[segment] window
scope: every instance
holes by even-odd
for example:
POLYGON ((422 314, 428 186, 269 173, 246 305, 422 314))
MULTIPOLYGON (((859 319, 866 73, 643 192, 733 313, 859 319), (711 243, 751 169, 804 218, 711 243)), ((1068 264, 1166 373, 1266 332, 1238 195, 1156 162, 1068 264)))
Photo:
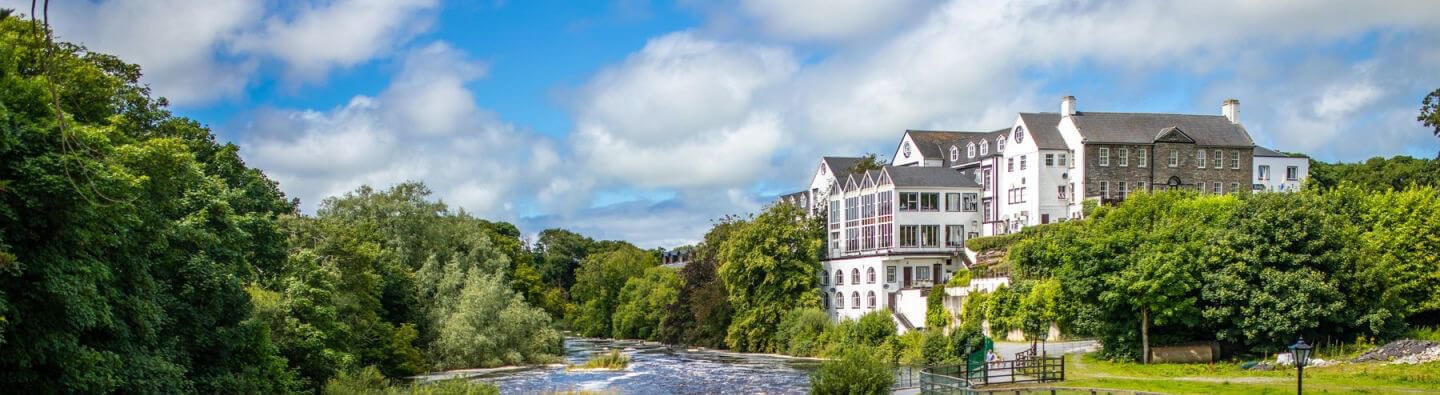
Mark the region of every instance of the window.
POLYGON ((977 211, 978 207, 978 193, 963 193, 963 211, 969 212, 973 212, 977 211))
POLYGON ((1148 150, 1143 147, 1137 150, 1137 167, 1148 167, 1148 153, 1147 155, 1148 150))
POLYGON ((1118 160, 1117 166, 1124 167, 1128 166, 1128 158, 1129 148, 1122 148, 1117 150, 1118 160))
POLYGON ((915 266, 915 281, 929 281, 931 276, 931 271, 929 266, 915 266))
POLYGON ((1014 170, 1014 159, 1013 157, 1011 158, 1007 158, 1007 172, 1013 172, 1014 170))
POLYGON ((1062 200, 1063 200, 1067 198, 1067 187, 1064 185, 1060 185, 1057 189, 1057 197, 1062 200))
POLYGON ((918 226, 914 225, 900 225, 900 247, 914 247, 918 246, 919 237, 918 236, 918 226))
POLYGON ((933 192, 931 193, 920 193, 920 211, 939 211, 939 192, 933 192))
POLYGON ((950 150, 950 161, 953 162, 957 162, 959 159, 959 151, 958 147, 952 145, 951 149, 950 150))
POLYGON ((1062 167, 1067 167, 1071 166, 1067 163, 1068 161, 1068 154, 1060 154, 1058 164, 1062 167))
POLYGON ((1100 181, 1099 193, 1102 199, 1109 199, 1109 181, 1100 181))
POLYGON ((1024 171, 1027 167, 1027 161, 1028 155, 1023 155, 1019 157, 1020 169, 1020 170, 1024 171))
POLYGON ((845 198, 845 219, 848 221, 855 221, 860 219, 859 203, 861 199, 858 197, 845 198))
POLYGON ((842 292, 836 292, 834 295, 834 305, 837 310, 844 308, 844 298, 842 292))
POLYGON ((862 249, 868 250, 875 249, 875 225, 867 225, 862 228, 862 249))
POLYGON ((1044 158, 1045 162, 1044 162, 1046 167, 1051 167, 1055 165, 1055 154, 1051 154, 1047 153, 1044 158))
POLYGON ((843 271, 838 269, 835 272, 834 276, 835 280, 835 285, 844 285, 844 280, 843 271))
POLYGON ((958 212, 961 208, 961 193, 946 193, 945 211, 958 212))
POLYGON ((992 220, 992 202, 988 201, 984 201, 984 208, 982 212, 983 216, 983 221, 988 222, 992 220))
POLYGON ((823 270, 819 274, 820 279, 819 277, 820 283, 822 285, 828 285, 829 281, 829 277, 828 275, 829 273, 823 270))
POLYGON ((840 232, 836 231, 830 233, 831 248, 836 250, 840 249, 840 242, 841 238, 840 236, 840 232))
POLYGON ((1286 166, 1286 180, 1290 181, 1294 181, 1298 180, 1299 173, 1298 166, 1286 166))
POLYGON ((860 297, 858 291, 852 291, 852 309, 860 309, 861 305, 860 297))
POLYGON ((1001 136, 996 139, 997 152, 1003 152, 1005 149, 1005 140, 1004 136, 1001 136))
POLYGON ((1127 183, 1123 181, 1119 181, 1117 186, 1118 188, 1117 192, 1120 199, 1125 199, 1127 194, 1127 183))
POLYGON ((877 301, 875 293, 872 291, 868 291, 868 297, 867 295, 868 301, 867 299, 868 305, 867 303, 868 308, 873 309, 876 307, 876 301, 877 301))
POLYGON ((878 247, 883 249, 892 247, 893 235, 893 224, 888 222, 878 225, 879 241, 878 247))
POLYGON ((1240 151, 1231 151, 1230 164, 1231 169, 1240 169, 1240 151))
POLYGON ((1223 193, 1223 183, 1221 182, 1214 182, 1213 185, 1213 189, 1212 193, 1219 194, 1223 193))
POLYGON ((958 247, 963 246, 965 234, 964 233, 964 227, 961 225, 946 225, 946 247, 958 247))
POLYGON ((1196 188, 1199 192, 1203 193, 1207 191, 1205 182, 1197 182, 1196 184, 1196 188))
POLYGON ((919 210, 919 193, 913 192, 899 192, 900 200, 900 211, 915 211, 919 210))
POLYGON ((891 283, 896 282, 896 267, 892 266, 886 266, 886 282, 891 283))
POLYGON ((887 216, 893 214, 893 191, 884 191, 878 193, 878 204, 878 214, 881 216, 887 216))
POLYGON ((920 238, 922 247, 938 247, 940 244, 939 236, 940 237, 939 231, 940 231, 939 225, 920 225, 920 238))
POLYGON ((1197 168, 1202 168, 1206 167, 1206 151, 1202 149, 1196 151, 1197 168))
POLYGON ((1223 168, 1224 164, 1224 152, 1221 150, 1214 150, 1214 156, 1212 160, 1214 164, 1214 168, 1219 169, 1223 168))
POLYGON ((972 158, 976 155, 976 147, 974 143, 975 142, 972 142, 967 144, 967 157, 972 158))
POLYGON ((861 280, 860 275, 858 268, 852 268, 852 274, 851 281, 852 279, 852 284, 860 284, 861 280))
POLYGON ((876 275, 875 271, 873 267, 869 267, 871 268, 867 268, 866 275, 867 273, 867 283, 872 284, 876 282, 876 275))
POLYGON ((1168 167, 1178 167, 1179 163, 1178 159, 1179 157, 1177 149, 1172 149, 1169 154, 1168 161, 1168 167))
POLYGON ((840 202, 837 200, 832 200, 829 205, 830 215, 830 223, 834 224, 838 224, 841 222, 840 213, 840 202))
POLYGON ((846 251, 856 251, 860 249, 859 240, 859 228, 848 228, 845 230, 846 234, 846 251))
MULTIPOLYGON (((1257 176, 1258 180, 1268 180, 1270 173, 1270 165, 1260 165, 1258 167, 1257 176)), ((1288 167, 1287 172, 1288 174, 1288 167)))
POLYGON ((989 145, 988 142, 986 142, 982 141, 979 146, 979 152, 981 156, 989 155, 988 154, 988 149, 989 145))
POLYGON ((1102 148, 1104 147, 1098 149, 1098 165, 1103 167, 1104 166, 1109 166, 1109 155, 1110 153, 1108 148, 1102 148))
POLYGON ((869 219, 874 218, 876 213, 875 206, 875 194, 869 194, 861 196, 861 219, 869 219))
POLYGON ((1232 182, 1231 184, 1230 182, 1230 189, 1229 189, 1231 193, 1235 193, 1239 192, 1239 184, 1237 183, 1232 182))
POLYGON ((827 297, 822 297, 822 308, 827 309, 827 310, 831 308, 831 300, 827 297))

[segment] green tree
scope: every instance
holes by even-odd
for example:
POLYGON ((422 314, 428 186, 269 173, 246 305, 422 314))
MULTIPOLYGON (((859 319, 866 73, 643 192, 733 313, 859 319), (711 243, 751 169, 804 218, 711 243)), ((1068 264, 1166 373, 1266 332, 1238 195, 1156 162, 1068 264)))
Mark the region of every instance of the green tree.
POLYGON ((937 285, 932 288, 927 296, 927 307, 925 327, 932 329, 944 329, 949 325, 950 317, 944 306, 945 289, 945 285, 937 285))
POLYGON ((721 248, 719 274, 726 287, 728 299, 734 308, 734 315, 725 342, 734 350, 752 352, 773 352, 783 345, 776 336, 778 325, 785 312, 794 308, 818 308, 820 304, 817 274, 820 270, 821 230, 816 222, 796 220, 805 216, 799 208, 786 204, 777 204, 771 206, 758 217, 735 230, 721 248))
POLYGON ((874 153, 868 153, 861 156, 860 160, 855 162, 848 170, 851 173, 863 173, 867 171, 882 169, 885 161, 881 159, 874 153))
POLYGON ((455 310, 443 318, 440 324, 438 337, 432 347, 433 360, 436 367, 445 369, 500 366, 551 362, 562 353, 562 335, 550 326, 550 317, 541 310, 527 305, 503 280, 503 273, 484 273, 477 270, 465 274, 465 284, 454 304, 455 310))
POLYGON ((647 268, 658 266, 658 260, 654 255, 632 246, 625 246, 615 250, 589 255, 583 261, 576 273, 576 283, 571 291, 572 297, 578 308, 568 319, 572 328, 584 336, 610 336, 614 333, 612 318, 619 304, 619 296, 623 287, 630 278, 641 276, 647 268))
POLYGON ((825 311, 814 308, 799 308, 788 311, 781 322, 778 336, 786 343, 780 351, 788 355, 797 356, 817 356, 823 351, 829 340, 826 336, 832 325, 830 317, 825 311))
POLYGON ((1433 187, 1422 187, 1403 191, 1372 194, 1365 198, 1366 213, 1360 222, 1370 227, 1362 234, 1363 248, 1361 254, 1373 263, 1370 271, 1358 274, 1371 282, 1380 284, 1384 291, 1370 293, 1379 295, 1380 303, 1399 307, 1405 317, 1425 316, 1430 317, 1440 316, 1440 277, 1440 237, 1440 209, 1440 191, 1433 187))
POLYGON ((1423 98, 1420 112, 1417 118, 1424 126, 1433 128, 1432 132, 1436 137, 1440 137, 1440 89, 1436 89, 1423 98))
POLYGON ((646 268, 642 276, 631 278, 626 282, 619 295, 618 304, 613 317, 614 327, 614 337, 619 338, 657 340, 661 327, 665 326, 671 313, 667 308, 677 300, 681 281, 675 269, 659 266, 646 268))
POLYGON ((683 285, 675 302, 669 309, 675 312, 661 329, 661 339, 668 342, 697 345, 715 348, 724 347, 732 312, 724 282, 718 276, 720 248, 735 230, 745 225, 745 221, 735 216, 727 216, 717 221, 705 235, 702 242, 697 246, 690 262, 680 270, 683 285))
POLYGON ((853 345, 845 348, 844 352, 837 358, 823 362, 817 371, 811 375, 811 392, 817 394, 883 394, 890 393, 894 378, 890 363, 871 347, 863 345, 853 345))

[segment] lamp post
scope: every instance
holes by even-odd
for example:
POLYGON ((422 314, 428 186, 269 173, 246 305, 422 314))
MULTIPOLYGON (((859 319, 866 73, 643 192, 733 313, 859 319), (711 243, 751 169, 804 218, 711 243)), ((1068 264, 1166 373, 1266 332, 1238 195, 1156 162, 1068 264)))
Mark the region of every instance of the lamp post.
POLYGON ((1304 342, 1303 337, 1294 344, 1288 347, 1292 352, 1292 358, 1297 368, 1297 395, 1303 394, 1303 368, 1308 364, 1312 347, 1304 342))

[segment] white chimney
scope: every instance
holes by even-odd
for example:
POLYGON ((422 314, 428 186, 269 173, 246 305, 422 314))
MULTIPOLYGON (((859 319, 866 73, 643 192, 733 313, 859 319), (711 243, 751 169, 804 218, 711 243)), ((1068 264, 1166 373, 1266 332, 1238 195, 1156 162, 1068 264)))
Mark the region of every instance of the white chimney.
POLYGON ((1075 106, 1076 98, 1073 96, 1066 96, 1062 98, 1060 114, 1063 116, 1070 116, 1075 114, 1075 106))
POLYGON ((1239 124, 1239 100, 1231 98, 1224 101, 1222 107, 1222 113, 1228 120, 1234 124, 1239 124))

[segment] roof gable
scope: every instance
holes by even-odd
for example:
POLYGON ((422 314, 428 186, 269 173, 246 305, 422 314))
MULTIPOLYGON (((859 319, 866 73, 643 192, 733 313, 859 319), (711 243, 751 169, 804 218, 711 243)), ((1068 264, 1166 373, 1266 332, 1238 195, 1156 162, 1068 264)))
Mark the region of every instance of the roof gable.
POLYGON ((1196 141, 1183 132, 1180 128, 1172 126, 1161 130, 1154 140, 1156 142, 1183 143, 1188 143, 1192 144, 1196 141))
POLYGON ((1195 144, 1204 146, 1247 147, 1253 146, 1253 140, 1243 126, 1231 122, 1223 116, 1153 113, 1127 113, 1077 112, 1072 119, 1082 138, 1092 143, 1152 144, 1162 130, 1171 127, 1182 129, 1184 134, 1193 140, 1195 144))

